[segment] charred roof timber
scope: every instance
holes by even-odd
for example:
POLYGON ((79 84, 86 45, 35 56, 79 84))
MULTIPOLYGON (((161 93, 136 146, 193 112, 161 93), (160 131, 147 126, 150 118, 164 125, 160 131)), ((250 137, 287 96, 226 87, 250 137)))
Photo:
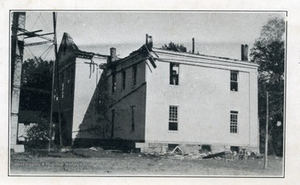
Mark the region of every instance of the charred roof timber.
POLYGON ((115 62, 118 58, 117 59, 116 48, 112 47, 111 49, 110 47, 110 52, 111 62, 115 62))
POLYGON ((195 51, 195 40, 196 39, 192 38, 192 52, 194 55, 195 51))
POLYGON ((153 41, 152 36, 151 36, 147 34, 146 35, 146 44, 147 48, 151 51, 153 46, 153 41))
POLYGON ((241 60, 244 61, 248 61, 248 45, 247 44, 243 45, 242 43, 241 48, 241 60))

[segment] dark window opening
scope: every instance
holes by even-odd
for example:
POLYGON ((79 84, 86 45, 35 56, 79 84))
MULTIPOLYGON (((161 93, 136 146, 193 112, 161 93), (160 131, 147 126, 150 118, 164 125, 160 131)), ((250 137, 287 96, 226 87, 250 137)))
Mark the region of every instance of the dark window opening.
POLYGON ((169 151, 173 151, 177 146, 180 146, 177 144, 168 144, 168 149, 169 151))
POLYGON ((111 110, 111 137, 115 136, 114 135, 114 129, 115 115, 115 110, 113 110, 115 109, 111 110))
POLYGON ((134 131, 135 129, 135 106, 132 106, 131 109, 131 131, 134 131))
POLYGON ((137 82, 137 65, 135 65, 137 64, 133 65, 133 71, 132 82, 133 86, 135 86, 137 82))
POLYGON ((116 74, 112 74, 112 92, 113 94, 116 90, 116 74))
POLYGON ((124 71, 126 70, 122 71, 122 89, 124 90, 126 87, 126 71, 124 71))
POLYGON ((230 114, 230 133, 237 133, 238 127, 238 112, 236 111, 231 111, 230 114))
POLYGON ((230 90, 233 91, 238 91, 238 72, 236 71, 231 71, 230 76, 230 83, 231 81, 230 86, 230 90))
POLYGON ((170 84, 173 85, 178 85, 179 83, 179 64, 175 63, 170 63, 170 84))

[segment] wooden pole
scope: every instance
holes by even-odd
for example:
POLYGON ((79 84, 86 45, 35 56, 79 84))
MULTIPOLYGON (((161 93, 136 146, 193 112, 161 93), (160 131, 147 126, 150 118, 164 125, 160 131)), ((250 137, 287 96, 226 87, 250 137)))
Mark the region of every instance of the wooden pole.
POLYGON ((57 58, 57 46, 56 29, 56 12, 53 12, 53 18, 54 36, 54 42, 55 60, 56 65, 55 63, 56 69, 55 67, 56 72, 55 75, 57 76, 56 80, 57 78, 56 84, 57 82, 56 89, 58 97, 58 118, 59 134, 59 138, 60 148, 64 147, 63 146, 62 135, 61 118, 61 100, 60 85, 59 72, 59 68, 57 58))
POLYGON ((24 152, 24 145, 17 144, 18 130, 18 117, 19 113, 20 95, 21 90, 20 89, 21 85, 22 65, 23 61, 24 39, 24 35, 19 34, 21 29, 25 29, 26 13, 24 12, 14 12, 13 15, 12 29, 11 44, 11 80, 11 109, 10 132, 10 149, 16 152, 24 152))
MULTIPOLYGON (((49 154, 51 150, 52 134, 53 120, 53 105, 54 97, 55 81, 56 63, 57 51, 55 46, 54 51, 55 57, 52 68, 52 83, 51 100, 51 104, 50 115, 49 132, 49 137, 48 150, 49 154)), ((56 39, 56 21, 55 23, 53 22, 54 36, 54 40, 53 44, 55 45, 56 39)), ((53 21, 56 19, 55 16, 54 12, 53 15, 53 21)))
POLYGON ((268 146, 268 129, 269 113, 269 95, 267 90, 266 95, 266 126, 265 131, 266 129, 265 138, 265 148, 264 163, 264 169, 268 168, 267 167, 267 162, 268 146))

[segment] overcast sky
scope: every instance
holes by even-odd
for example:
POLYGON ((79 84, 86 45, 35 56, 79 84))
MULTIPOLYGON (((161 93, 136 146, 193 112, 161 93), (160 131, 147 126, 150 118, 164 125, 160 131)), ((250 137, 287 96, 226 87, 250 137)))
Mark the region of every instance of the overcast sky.
MULTIPOLYGON (((154 43, 154 47, 159 47, 170 42, 184 44, 190 51, 192 47, 192 38, 195 38, 196 46, 196 52, 203 54, 227 57, 236 59, 240 59, 240 44, 248 44, 251 49, 256 39, 260 36, 261 27, 266 24, 268 18, 284 16, 284 13, 253 13, 208 12, 191 11, 179 12, 162 11, 140 12, 135 11, 127 12, 123 11, 87 12, 79 11, 81 12, 57 12, 57 40, 59 45, 64 32, 68 32, 81 50, 89 51, 104 54, 109 54, 109 47, 116 47, 119 57, 124 57, 144 44, 146 34, 152 35, 154 43)), ((26 12, 26 29, 30 31, 34 30, 43 29, 42 33, 53 32, 52 12, 26 12)), ((41 46, 33 46, 29 48, 25 48, 24 59, 28 58, 32 58, 32 53, 38 57, 42 55, 42 58, 50 59, 54 58, 53 50, 46 50, 50 45, 45 45, 41 46)), ((33 39, 28 39, 24 41, 30 43, 36 41, 33 39)))

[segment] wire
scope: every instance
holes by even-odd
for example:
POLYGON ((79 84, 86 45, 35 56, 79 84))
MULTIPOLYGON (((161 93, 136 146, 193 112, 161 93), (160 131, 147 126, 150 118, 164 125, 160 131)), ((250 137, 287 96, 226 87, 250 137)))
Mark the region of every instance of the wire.
POLYGON ((32 53, 30 54, 34 57, 32 58, 35 58, 35 56, 32 51, 31 51, 29 47, 25 47, 27 48, 28 48, 28 50, 32 53))
POLYGON ((53 46, 52 44, 50 48, 43 59, 44 61, 45 59, 51 50, 53 46))
MULTIPOLYGON (((50 50, 53 45, 52 43, 40 56, 39 58, 40 58, 49 50, 50 52, 50 50)), ((49 53, 49 52, 48 51, 48 53, 49 53)))
POLYGON ((42 14, 41 15, 41 19, 42 17, 41 22, 43 24, 47 30, 50 30, 48 26, 47 27, 47 23, 44 18, 42 14), (44 23, 45 23, 45 24, 44 25, 44 23))
POLYGON ((41 15, 41 13, 40 13, 34 24, 31 29, 32 30, 34 26, 35 26, 41 15))

